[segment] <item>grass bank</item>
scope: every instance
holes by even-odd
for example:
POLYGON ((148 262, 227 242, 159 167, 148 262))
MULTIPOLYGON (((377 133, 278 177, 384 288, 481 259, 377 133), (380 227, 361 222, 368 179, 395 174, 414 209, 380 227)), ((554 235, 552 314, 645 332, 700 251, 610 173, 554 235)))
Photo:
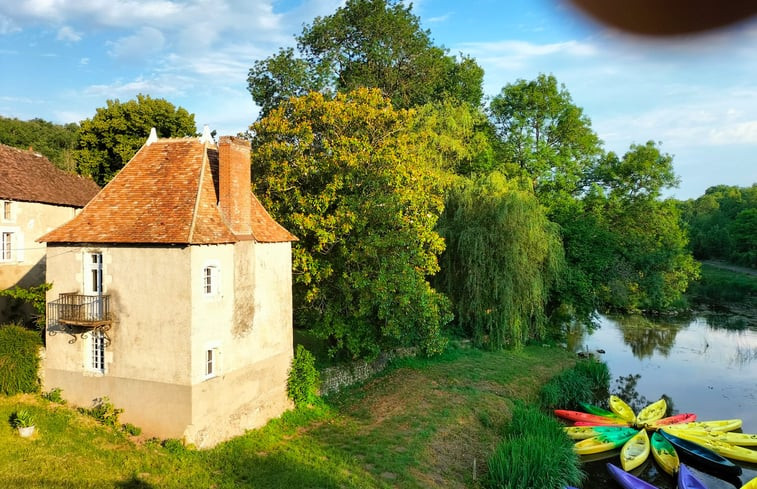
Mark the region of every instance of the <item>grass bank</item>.
POLYGON ((485 462, 495 448, 517 400, 536 402, 540 385, 575 361, 572 355, 558 348, 531 346, 517 352, 486 352, 470 349, 453 350, 442 357, 430 360, 408 359, 378 378, 329 398, 323 406, 311 410, 290 412, 266 426, 206 451, 187 450, 174 443, 164 447, 157 443, 135 439, 103 426, 71 408, 28 395, 0 397, 0 487, 51 488, 280 488, 379 488, 476 487, 486 471, 485 462), (7 422, 13 411, 27 405, 37 418, 38 433, 31 439, 20 439, 7 422))
POLYGON ((757 276, 717 267, 703 263, 701 269, 701 278, 690 286, 687 296, 691 302, 701 302, 711 304, 752 303, 757 305, 757 276))

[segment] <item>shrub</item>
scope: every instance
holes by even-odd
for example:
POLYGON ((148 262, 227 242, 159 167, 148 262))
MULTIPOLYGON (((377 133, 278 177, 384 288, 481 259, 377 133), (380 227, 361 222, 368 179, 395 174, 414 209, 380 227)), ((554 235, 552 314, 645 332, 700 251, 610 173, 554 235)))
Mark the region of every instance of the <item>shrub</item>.
POLYGON ((582 402, 589 403, 600 403, 607 399, 609 391, 610 373, 606 364, 592 359, 578 361, 575 366, 562 372, 543 386, 540 392, 540 402, 542 407, 546 409, 579 409, 582 402))
POLYGON ((568 485, 578 485, 585 476, 580 469, 580 458, 573 450, 573 443, 564 433, 559 422, 552 417, 541 412, 534 407, 517 404, 513 410, 512 420, 506 431, 507 435, 505 441, 500 444, 488 461, 488 476, 485 482, 485 486, 492 489, 561 489, 568 485))
POLYGON ((105 425, 113 427, 119 426, 119 417, 123 410, 124 409, 117 408, 112 404, 107 396, 101 398, 95 399, 94 406, 90 409, 79 409, 83 412, 91 416, 105 425))
POLYGON ((15 428, 21 428, 34 426, 35 421, 34 417, 31 412, 24 408, 20 408, 12 414, 10 419, 11 425, 15 428))
POLYGON ((40 360, 38 351, 41 344, 39 334, 17 325, 2 325, 0 329, 0 393, 10 395, 25 392, 38 392, 40 387, 38 376, 40 360))
POLYGON ((23 304, 29 304, 34 312, 31 318, 31 322, 35 327, 41 331, 45 328, 46 296, 46 292, 52 287, 52 283, 43 283, 43 284, 26 288, 18 286, 8 289, 0 290, 0 296, 5 296, 11 298, 12 302, 10 306, 12 320, 21 320, 26 323, 29 316, 23 313, 22 308, 23 304))
POLYGON ((315 357, 306 349, 302 345, 298 345, 292 362, 287 381, 287 394, 297 406, 311 404, 317 400, 318 396, 319 374, 315 367, 315 357))
POLYGON ((66 404, 66 400, 61 397, 62 390, 59 388, 54 388, 49 391, 42 394, 42 397, 48 401, 60 404, 66 404))
POLYGON ((140 435, 142 431, 141 428, 131 423, 126 423, 122 425, 122 427, 123 431, 128 434, 132 436, 136 436, 140 435))

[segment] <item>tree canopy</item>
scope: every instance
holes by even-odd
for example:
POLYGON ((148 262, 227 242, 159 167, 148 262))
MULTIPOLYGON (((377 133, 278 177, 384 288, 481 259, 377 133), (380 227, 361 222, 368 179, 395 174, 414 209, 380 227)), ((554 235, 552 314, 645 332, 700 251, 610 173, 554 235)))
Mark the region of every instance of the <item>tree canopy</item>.
POLYGON ((408 108, 447 98, 451 98, 477 106, 481 104, 483 71, 471 57, 449 55, 446 49, 433 44, 429 31, 421 29, 419 18, 412 13, 412 5, 407 6, 396 0, 349 0, 332 15, 315 18, 311 25, 306 25, 298 38, 298 54, 292 49, 282 49, 271 57, 256 61, 249 72, 248 85, 254 101, 261 107, 263 116, 287 98, 301 96, 312 90, 330 94, 349 91, 361 87, 379 88, 390 99, 395 108, 408 108))
POLYGON ((494 172, 474 180, 461 179, 448 195, 444 212, 440 220, 439 229, 447 244, 441 260, 441 273, 436 283, 452 300, 458 326, 466 336, 472 337, 476 344, 497 348, 522 345, 525 341, 544 338, 547 322, 546 306, 553 285, 562 272, 563 252, 557 226, 550 222, 533 194, 510 185, 500 173, 494 172))
POLYGON ((522 80, 506 85, 498 95, 492 99, 489 109, 501 143, 502 159, 505 173, 512 177, 518 177, 528 180, 544 204, 562 195, 576 196, 585 190, 587 176, 603 152, 600 140, 591 127, 591 122, 582 109, 575 105, 567 89, 558 83, 554 76, 541 74, 533 81, 522 80))
POLYGON ((256 193, 275 217, 299 238, 293 250, 295 321, 332 341, 332 352, 345 351, 354 356, 373 356, 382 348, 400 345, 416 345, 429 354, 440 351, 444 343, 442 328, 450 319, 448 300, 431 288, 427 278, 439 270, 437 259, 445 244, 434 228, 443 206, 445 178, 413 133, 415 112, 396 109, 378 90, 360 89, 328 99, 318 92, 287 100, 253 125, 252 162, 256 193))
POLYGON ((28 121, 24 121, 14 118, 7 118, 0 116, 0 143, 22 149, 27 149, 31 148, 48 158, 51 162, 61 169, 72 172, 76 169, 73 157, 73 150, 78 136, 79 124, 71 123, 63 125, 57 124, 37 118, 28 121))
POLYGON ((136 98, 123 103, 116 99, 107 101, 106 107, 98 108, 93 118, 82 121, 80 134, 74 156, 79 174, 90 175, 100 186, 105 185, 136 153, 145 142, 152 127, 156 128, 158 137, 182 137, 195 135, 197 131, 194 116, 181 107, 177 108, 165 99, 154 99, 149 96, 140 94, 136 98))

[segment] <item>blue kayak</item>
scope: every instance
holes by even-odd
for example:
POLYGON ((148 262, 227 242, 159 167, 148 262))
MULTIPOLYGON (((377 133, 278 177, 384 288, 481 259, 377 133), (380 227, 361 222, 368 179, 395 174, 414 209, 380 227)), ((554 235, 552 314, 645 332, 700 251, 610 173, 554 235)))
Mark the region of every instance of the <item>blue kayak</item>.
POLYGON ((642 480, 637 477, 610 463, 605 464, 609 472, 614 480, 625 489, 658 489, 657 487, 642 480))
POLYGON ((680 464, 679 469, 677 480, 678 480, 678 489, 707 489, 704 483, 694 476, 694 475, 688 468, 685 464, 680 464))
POLYGON ((682 458, 686 459, 694 465, 700 466, 728 474, 737 475, 741 474, 741 467, 718 454, 696 443, 675 436, 663 430, 658 430, 674 447, 682 458))

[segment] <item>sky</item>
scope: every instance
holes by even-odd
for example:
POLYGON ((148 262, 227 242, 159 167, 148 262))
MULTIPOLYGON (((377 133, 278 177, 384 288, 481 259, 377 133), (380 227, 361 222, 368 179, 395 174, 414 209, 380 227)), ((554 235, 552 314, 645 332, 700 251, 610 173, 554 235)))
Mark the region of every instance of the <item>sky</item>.
MULTIPOLYGON (((757 182, 757 20, 753 19, 722 30, 691 36, 661 39, 634 36, 593 21, 560 0, 418 0, 411 7, 438 46, 473 57, 485 69, 484 92, 489 98, 498 94, 506 84, 534 79, 541 73, 554 75, 588 117, 606 149, 623 155, 632 144, 658 141, 663 152, 671 154, 681 185, 665 194, 681 199, 695 198, 716 184, 747 186, 757 182)), ((0 0, 0 116, 23 119, 40 118, 57 123, 79 122, 90 117, 110 99, 126 101, 140 93, 167 100, 193 113, 199 130, 206 124, 220 135, 244 132, 259 114, 247 89, 247 74, 253 63, 295 43, 294 37, 317 16, 331 15, 343 2, 334 0, 0 0)))

